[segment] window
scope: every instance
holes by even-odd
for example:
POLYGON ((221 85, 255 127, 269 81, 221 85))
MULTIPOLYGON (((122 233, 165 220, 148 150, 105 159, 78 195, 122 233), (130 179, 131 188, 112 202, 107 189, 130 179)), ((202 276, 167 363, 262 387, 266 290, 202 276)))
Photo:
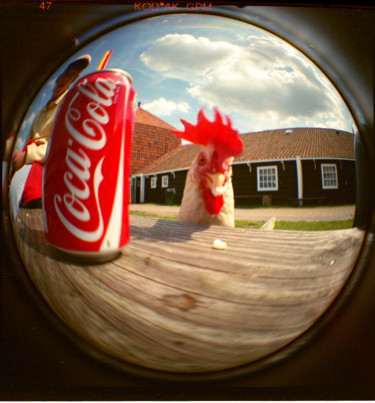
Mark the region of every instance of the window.
POLYGON ((323 189, 337 189, 338 187, 337 170, 336 164, 321 164, 322 186, 323 189))
POLYGON ((169 185, 169 179, 168 175, 164 175, 163 177, 162 175, 162 188, 167 188, 169 185))
POLYGON ((257 190, 260 191, 274 191, 278 190, 278 183, 277 166, 269 166, 265 167, 257 167, 257 190))
POLYGON ((157 187, 157 177, 152 177, 151 180, 151 189, 156 189, 157 187))

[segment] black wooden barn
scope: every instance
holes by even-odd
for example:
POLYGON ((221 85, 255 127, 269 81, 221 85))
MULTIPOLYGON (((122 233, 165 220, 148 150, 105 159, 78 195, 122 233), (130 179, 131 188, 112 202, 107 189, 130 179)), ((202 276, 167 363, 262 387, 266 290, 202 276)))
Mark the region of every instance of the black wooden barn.
MULTIPOLYGON (((317 204, 326 205, 355 204, 356 188, 355 158, 353 140, 353 134, 338 130, 318 128, 293 128, 241 134, 245 146, 242 154, 233 161, 233 183, 236 205, 310 205, 317 204)), ((182 197, 186 176, 193 159, 198 155, 201 145, 184 145, 166 154, 147 167, 142 172, 132 177, 133 189, 133 200, 142 203, 180 204, 182 197)))

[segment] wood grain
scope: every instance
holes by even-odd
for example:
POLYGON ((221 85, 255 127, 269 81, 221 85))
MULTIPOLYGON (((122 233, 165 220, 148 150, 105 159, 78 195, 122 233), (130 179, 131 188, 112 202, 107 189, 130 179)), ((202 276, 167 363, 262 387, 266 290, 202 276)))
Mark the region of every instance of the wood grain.
POLYGON ((63 259, 45 239, 43 228, 42 211, 35 209, 21 209, 14 225, 18 247, 30 278, 55 313, 75 332, 87 342, 119 360, 158 370, 188 373, 221 370, 252 362, 275 352, 306 331, 327 309, 343 287, 355 263, 364 235, 360 229, 315 232, 289 231, 263 231, 248 229, 200 226, 146 217, 130 216, 131 230, 131 241, 113 261, 101 264, 72 263, 63 259), (227 249, 217 250, 212 247, 215 238, 227 243, 227 249))

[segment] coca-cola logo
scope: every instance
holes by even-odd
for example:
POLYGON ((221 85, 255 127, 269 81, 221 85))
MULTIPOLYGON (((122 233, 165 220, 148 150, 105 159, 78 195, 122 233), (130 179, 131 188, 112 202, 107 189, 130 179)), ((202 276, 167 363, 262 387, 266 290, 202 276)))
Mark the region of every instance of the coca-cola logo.
POLYGON ((89 242, 96 242, 102 237, 104 229, 102 210, 99 201, 99 186, 103 179, 102 166, 105 157, 101 158, 94 168, 92 162, 86 150, 99 151, 107 144, 107 136, 104 126, 109 122, 110 118, 106 109, 113 104, 117 86, 114 81, 99 77, 94 84, 84 81, 78 86, 78 90, 70 101, 65 117, 65 126, 69 134, 68 145, 65 158, 66 168, 63 177, 67 192, 62 195, 54 194, 54 205, 58 216, 65 227, 73 234, 80 239, 89 242), (92 215, 85 203, 92 197, 89 182, 93 171, 93 189, 96 211, 94 215, 99 217, 97 226, 94 230, 88 231, 73 224, 72 221, 81 222, 83 226, 92 220, 92 215), (75 104, 78 98, 82 95, 88 99, 86 106, 79 100, 79 109, 75 104), (81 111, 87 110, 88 117, 83 120, 81 111), (64 215, 63 210, 69 214, 64 215), (65 209, 60 208, 63 204, 65 209))

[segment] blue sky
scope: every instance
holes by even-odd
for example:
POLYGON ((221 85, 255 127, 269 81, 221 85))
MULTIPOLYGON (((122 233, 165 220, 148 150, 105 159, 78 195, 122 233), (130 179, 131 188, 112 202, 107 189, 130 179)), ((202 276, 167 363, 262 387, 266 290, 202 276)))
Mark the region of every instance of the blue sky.
POLYGON ((336 90, 319 70, 300 52, 277 37, 249 24, 223 17, 206 14, 174 14, 153 17, 121 27, 96 40, 82 49, 54 74, 33 105, 24 126, 28 125, 39 108, 50 96, 55 80, 72 59, 86 53, 91 55, 92 61, 86 73, 94 71, 106 50, 114 50, 107 67, 124 69, 131 74, 138 99, 144 108, 177 128, 182 130, 181 117, 195 124, 198 111, 204 104, 208 117, 212 118, 212 107, 217 106, 221 112, 230 116, 233 126, 242 133, 272 129, 295 127, 324 127, 352 131, 354 124, 349 112, 336 90))

